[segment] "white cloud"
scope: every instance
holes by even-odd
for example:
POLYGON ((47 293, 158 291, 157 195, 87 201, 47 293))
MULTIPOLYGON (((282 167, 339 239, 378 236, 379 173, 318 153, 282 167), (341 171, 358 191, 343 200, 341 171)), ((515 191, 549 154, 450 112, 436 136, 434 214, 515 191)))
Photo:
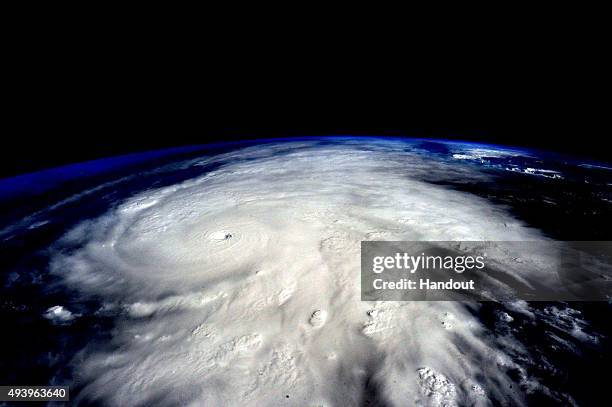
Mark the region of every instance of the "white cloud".
POLYGON ((419 181, 425 177, 485 177, 480 173, 443 162, 429 162, 420 155, 396 149, 397 142, 388 141, 368 151, 355 144, 320 146, 310 143, 259 146, 200 161, 227 163, 203 177, 161 189, 143 192, 94 221, 82 224, 66 236, 65 242, 83 244, 79 251, 55 255, 51 269, 84 294, 101 294, 111 303, 124 304, 126 312, 117 326, 112 349, 87 348, 77 371, 86 384, 81 397, 100 398, 117 406, 151 402, 202 405, 284 405, 288 399, 295 404, 354 405, 362 400, 366 378, 372 380, 383 398, 393 403, 435 403, 422 388, 444 383, 443 399, 487 400, 484 394, 472 395, 474 388, 504 393, 509 390, 502 374, 495 383, 478 383, 479 378, 496 371, 499 353, 484 340, 482 326, 462 304, 449 302, 391 302, 369 303, 360 301, 359 242, 372 237, 387 240, 531 240, 543 238, 535 231, 523 226, 499 208, 478 197, 419 181), (467 347, 478 356, 479 363, 466 357, 467 347), (439 321, 452 314, 452 324, 445 326, 439 321))

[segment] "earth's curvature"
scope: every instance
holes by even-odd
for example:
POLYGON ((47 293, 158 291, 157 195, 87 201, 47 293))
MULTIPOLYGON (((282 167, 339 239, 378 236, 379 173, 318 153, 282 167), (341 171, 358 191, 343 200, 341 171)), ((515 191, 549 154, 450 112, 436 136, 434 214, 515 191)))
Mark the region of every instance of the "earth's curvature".
POLYGON ((0 384, 67 384, 77 404, 128 405, 268 405, 471 405, 547 403, 590 405, 605 393, 605 379, 596 370, 609 365, 608 303, 554 303, 366 302, 360 300, 360 242, 364 240, 611 240, 612 166, 525 149, 434 140, 342 137, 251 141, 173 150, 101 161, 0 181, 0 233, 3 283, 0 310, 5 328, 0 384))

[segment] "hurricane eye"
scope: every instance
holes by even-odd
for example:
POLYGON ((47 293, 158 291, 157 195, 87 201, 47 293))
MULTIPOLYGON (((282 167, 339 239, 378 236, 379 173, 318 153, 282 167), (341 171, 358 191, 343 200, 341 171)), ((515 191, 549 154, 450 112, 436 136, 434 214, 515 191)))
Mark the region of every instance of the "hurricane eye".
POLYGON ((220 240, 218 241, 228 240, 233 237, 232 233, 231 233, 227 231, 218 231, 210 234, 210 238, 214 240, 220 240))

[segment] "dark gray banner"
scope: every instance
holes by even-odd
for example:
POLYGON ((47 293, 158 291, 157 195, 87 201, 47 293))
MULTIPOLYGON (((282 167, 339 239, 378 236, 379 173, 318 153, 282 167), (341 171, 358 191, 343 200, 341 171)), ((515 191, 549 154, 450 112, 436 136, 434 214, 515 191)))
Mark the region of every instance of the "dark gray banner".
POLYGON ((520 299, 530 301, 608 301, 612 299, 612 242, 604 241, 520 241, 362 241, 361 246, 361 299, 365 301, 392 300, 419 301, 504 301, 520 299))
POLYGON ((54 401, 70 401, 69 390, 68 386, 0 386, 0 401, 18 402, 35 401, 33 402, 54 401))

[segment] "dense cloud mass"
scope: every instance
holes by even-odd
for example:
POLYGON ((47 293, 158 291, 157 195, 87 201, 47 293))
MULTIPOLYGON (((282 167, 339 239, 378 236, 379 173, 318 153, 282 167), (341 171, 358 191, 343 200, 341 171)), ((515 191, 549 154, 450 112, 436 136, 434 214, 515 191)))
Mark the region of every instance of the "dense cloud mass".
MULTIPOLYGON (((75 362, 78 379, 85 385, 79 400, 99 400, 115 405, 163 404, 210 405, 316 405, 333 406, 356 405, 367 401, 398 405, 487 405, 492 400, 524 401, 521 392, 511 386, 507 369, 525 373, 492 341, 472 310, 479 305, 450 302, 365 302, 360 300, 360 240, 537 240, 543 237, 485 199, 428 182, 445 179, 482 180, 486 175, 461 163, 429 159, 415 151, 404 151, 398 142, 382 140, 364 148, 356 143, 321 145, 297 142, 251 147, 189 163, 193 165, 217 165, 215 169, 198 178, 164 188, 142 192, 121 203, 99 218, 81 223, 62 239, 52 260, 52 271, 83 295, 103 295, 107 308, 122 310, 108 348, 86 347, 75 362)), ((508 340, 505 346, 520 352, 521 342, 508 340)), ((529 312, 526 303, 512 305, 520 312, 529 312)))

